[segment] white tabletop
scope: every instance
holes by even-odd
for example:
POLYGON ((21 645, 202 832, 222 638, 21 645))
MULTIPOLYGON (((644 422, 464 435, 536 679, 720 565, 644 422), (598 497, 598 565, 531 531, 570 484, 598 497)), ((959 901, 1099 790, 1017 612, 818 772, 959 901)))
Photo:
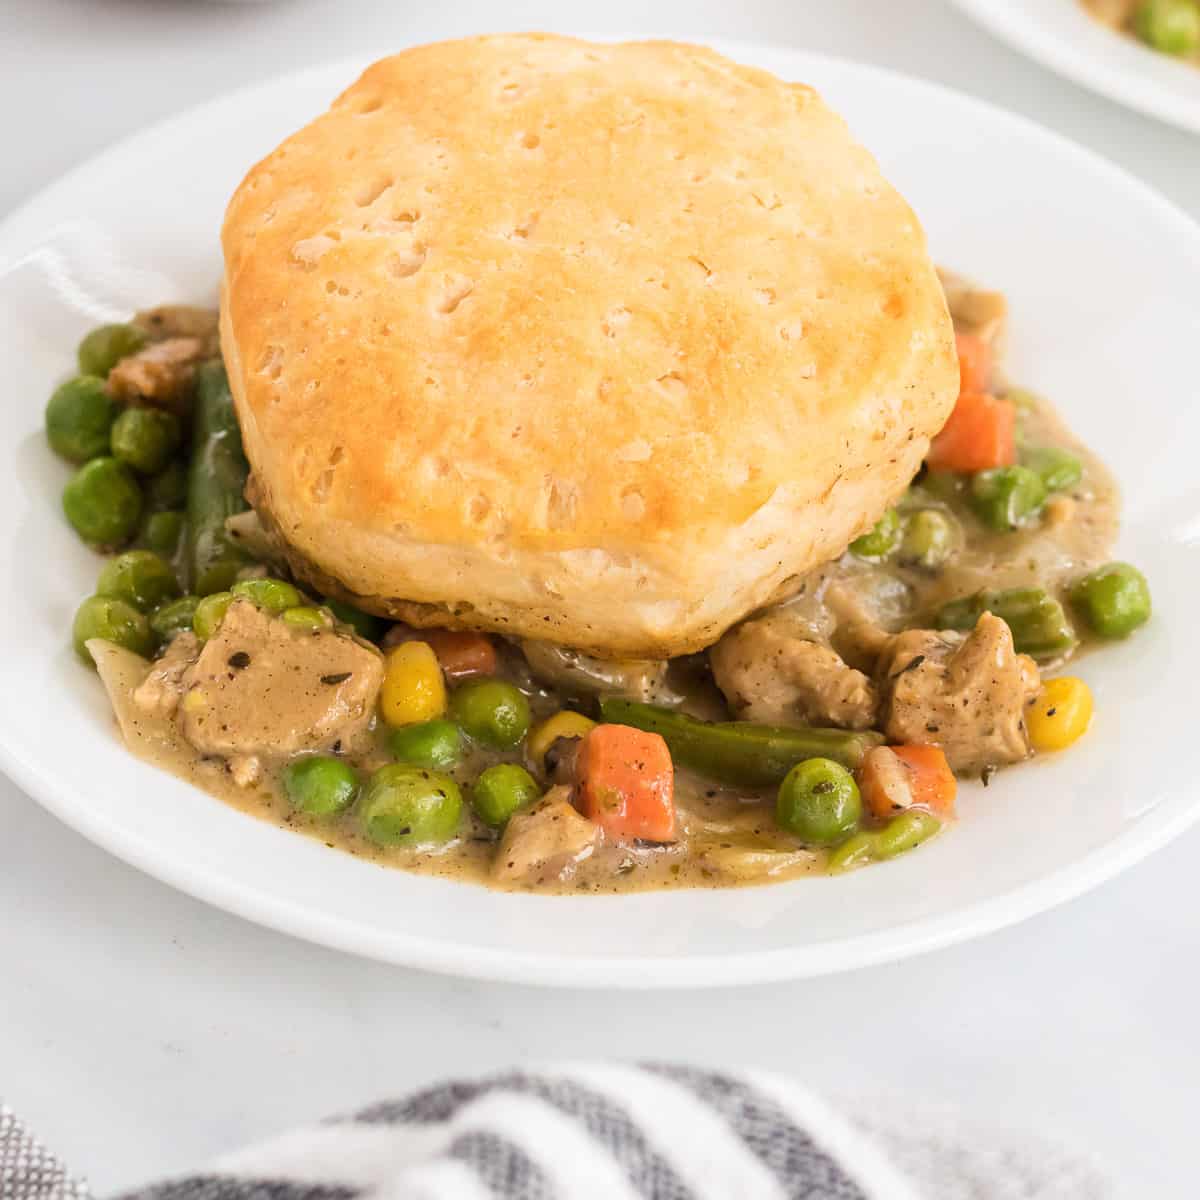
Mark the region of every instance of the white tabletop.
MULTIPOLYGON (((360 961, 262 930, 175 893, 89 846, 0 778, 0 1094, 102 1192, 196 1163, 250 1139, 429 1080, 540 1057, 620 1056, 686 1059, 779 1068, 825 1089, 915 1091, 1003 1124, 1029 1127, 1101 1153, 1130 1197, 1194 1197, 1195 1110, 1200 1094, 1200 877, 1200 829, 1091 896, 1010 931, 906 963, 828 979, 742 990, 655 995, 560 992, 450 980, 360 961)), ((505 27, 726 36, 830 51, 927 76, 1027 113, 1119 161, 1200 217, 1200 142, 1096 98, 1016 56, 937 0, 658 0, 614 0, 578 11, 560 3, 351 0, 223 5, 178 0, 0 0, 0 112, 6 113, 0 211, 6 211, 83 158, 149 121, 258 78, 347 54, 383 53, 415 40, 505 27)))

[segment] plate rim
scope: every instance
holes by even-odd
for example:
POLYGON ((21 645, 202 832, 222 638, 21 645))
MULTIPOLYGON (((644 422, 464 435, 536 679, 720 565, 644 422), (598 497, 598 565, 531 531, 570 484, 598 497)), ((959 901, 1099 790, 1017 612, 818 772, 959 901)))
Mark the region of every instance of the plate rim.
MULTIPOLYGON (((881 931, 782 949, 682 956, 562 956, 443 941, 405 931, 379 931, 282 898, 270 889, 191 866, 184 860, 163 861, 160 849, 130 829, 115 828, 86 804, 64 795, 41 765, 0 728, 0 767, 23 791, 74 831, 123 862, 192 897, 257 924, 325 947, 388 963, 475 979, 559 987, 610 987, 634 990, 737 986, 813 977, 887 963, 963 942, 1018 923, 1075 898, 1129 868, 1200 821, 1200 794, 1186 804, 1160 805, 1136 817, 1117 836, 1061 868, 944 915, 916 920, 881 931)), ((711 38, 702 43, 735 56, 781 59, 861 76, 951 100, 1042 140, 1158 213, 1187 243, 1200 263, 1200 224, 1150 185, 1102 155, 1025 116, 936 82, 839 56, 742 40, 711 38)), ((369 60, 362 55, 319 64, 227 92, 160 120, 100 149, 27 199, 0 221, 0 247, 21 236, 22 227, 38 219, 38 208, 105 160, 141 152, 146 145, 229 104, 247 103, 286 84, 299 86, 330 74, 360 70, 369 60)), ((600 896, 583 898, 588 903, 603 903, 600 896)))
MULTIPOLYGON (((1069 42, 1042 29, 1018 12, 995 0, 952 0, 956 7, 992 35, 1040 65, 1112 102, 1190 133, 1200 134, 1200 92, 1195 99, 1176 94, 1161 82, 1142 74, 1117 68, 1069 42)), ((1176 63, 1152 50, 1132 44, 1131 48, 1140 54, 1165 59, 1161 66, 1174 66, 1200 75, 1200 70, 1176 63)), ((1108 30, 1108 36, 1117 39, 1120 35, 1108 30)))

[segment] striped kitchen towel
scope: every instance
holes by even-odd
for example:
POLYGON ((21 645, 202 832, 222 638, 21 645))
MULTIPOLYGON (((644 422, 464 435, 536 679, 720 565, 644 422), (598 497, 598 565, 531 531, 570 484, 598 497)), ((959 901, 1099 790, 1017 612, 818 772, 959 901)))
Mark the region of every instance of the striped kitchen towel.
MULTIPOLYGON (((720 1072, 683 1066, 576 1064, 515 1071, 439 1085, 292 1133, 217 1161, 204 1171, 153 1183, 123 1194, 120 1200, 688 1200, 1101 1200, 1112 1194, 1090 1163, 1048 1146, 967 1130, 951 1115, 916 1114, 908 1104, 832 1105, 792 1081, 760 1072, 720 1072)), ((44 1187, 0 1191, 5 1200, 82 1200, 87 1194, 60 1169, 57 1178, 35 1157, 44 1187)), ((0 1142, 0 1179, 15 1185, 0 1142)))

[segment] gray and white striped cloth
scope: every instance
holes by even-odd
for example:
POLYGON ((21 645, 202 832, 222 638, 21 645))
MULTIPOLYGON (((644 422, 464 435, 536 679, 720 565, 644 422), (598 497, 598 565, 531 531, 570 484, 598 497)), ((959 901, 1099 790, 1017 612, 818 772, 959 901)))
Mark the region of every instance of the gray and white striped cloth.
MULTIPOLYGON (((123 1194, 118 1200, 782 1200, 1103 1200, 1112 1194, 1091 1163, 1044 1144, 968 1129, 951 1113, 920 1113, 894 1100, 863 1105, 832 1105, 793 1081, 761 1072, 723 1072, 666 1064, 622 1065, 585 1063, 520 1070, 441 1084, 291 1133, 219 1160, 200 1172, 155 1182, 123 1194)), ((0 1196, 5 1200, 89 1200, 92 1194, 25 1134, 11 1115, 0 1109, 0 1196)))

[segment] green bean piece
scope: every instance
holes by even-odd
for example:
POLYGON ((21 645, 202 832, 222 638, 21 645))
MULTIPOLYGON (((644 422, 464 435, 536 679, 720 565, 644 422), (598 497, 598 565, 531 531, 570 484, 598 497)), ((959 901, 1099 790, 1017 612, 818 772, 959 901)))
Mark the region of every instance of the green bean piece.
POLYGON ((63 510, 69 522, 84 540, 99 547, 114 547, 125 543, 136 532, 142 509, 142 494, 136 479, 127 467, 110 457, 100 457, 91 460, 82 466, 65 486, 62 497, 63 510))
POLYGON ((876 850, 876 834, 864 830, 852 835, 833 850, 826 861, 826 868, 829 873, 835 874, 861 867, 874 859, 876 850))
POLYGON ((1017 588, 998 591, 983 591, 947 603, 933 616, 936 628, 966 631, 972 630, 983 612, 988 611, 1006 622, 1010 627, 1016 649, 1039 660, 1054 659, 1070 651, 1077 644, 1077 640, 1060 602, 1040 588, 1017 588))
POLYGON ((502 680, 489 678, 468 682, 455 689, 450 698, 450 714, 464 732, 474 740, 495 749, 505 750, 515 748, 527 734, 531 721, 531 712, 525 695, 514 685, 502 680))
POLYGON ((96 589, 96 595, 124 600, 146 614, 181 593, 174 573, 168 563, 156 554, 147 550, 131 550, 118 555, 107 562, 100 574, 96 589))
POLYGON ((901 535, 901 520, 895 509, 887 509, 869 532, 850 542, 849 549, 856 557, 878 561, 885 559, 899 546, 901 535))
POLYGON ((369 641, 378 642, 386 631, 387 621, 337 600, 325 596, 323 603, 334 615, 339 622, 351 626, 359 636, 369 641))
POLYGON ((125 409, 114 421, 111 431, 111 447, 113 456, 144 475, 155 475, 167 466, 183 439, 179 418, 173 413, 160 408, 136 407, 125 409))
POLYGON ((1046 500, 1046 487, 1039 475, 1024 466, 1010 466, 981 471, 972 476, 969 497, 972 509, 984 524, 995 531, 1009 531, 1017 529, 1038 513, 1046 500))
POLYGON ((599 700, 603 720, 660 734, 668 744, 673 761, 716 780, 736 786, 767 787, 779 785, 796 764, 817 757, 829 758, 851 769, 859 765, 867 751, 883 743, 883 736, 872 731, 858 733, 824 728, 783 728, 740 722, 709 723, 663 707, 608 696, 599 700))
POLYGON ((193 620, 193 629, 199 639, 206 642, 218 629, 235 597, 231 592, 223 591, 204 596, 195 608, 193 620))
POLYGON ((332 627, 332 618, 322 609, 306 605, 300 605, 288 608, 280 614, 281 620, 294 628, 310 632, 317 632, 332 627))
POLYGON ((918 809, 909 809, 890 820, 887 825, 876 833, 874 854, 877 859, 889 859, 909 850, 922 843, 941 829, 941 822, 929 812, 918 809))
POLYGON ((94 660, 86 645, 87 640, 99 638, 146 657, 153 652, 155 644, 154 634, 145 615, 124 600, 112 597, 91 596, 79 606, 73 622, 72 639, 75 652, 86 663, 94 666, 94 660))
POLYGON ((161 471, 145 481, 143 485, 147 507, 153 510, 173 510, 182 508, 186 505, 188 488, 186 464, 176 458, 161 471))
POLYGON ((111 430, 117 410, 101 379, 94 376, 84 375, 65 382, 56 389, 48 401, 45 413, 45 428, 48 443, 54 452, 71 462, 81 463, 108 453, 111 430))
POLYGON ((1184 57, 1194 54, 1200 47, 1200 7, 1192 0, 1144 0, 1134 15, 1134 31, 1139 38, 1154 49, 1170 55, 1184 57))
POLYGON ((140 351, 145 345, 147 340, 144 332, 131 324, 120 323, 101 326, 89 332, 78 345, 77 358, 81 373, 106 378, 113 366, 123 358, 140 351))
POLYGON ((441 719, 394 728, 389 735, 389 749, 398 762, 434 770, 446 771, 457 765, 463 754, 463 740, 459 729, 452 722, 441 719))
POLYGON ((331 756, 312 756, 295 760, 286 766, 281 777, 284 789, 292 808, 309 816, 325 818, 335 816, 349 808, 359 792, 359 780, 353 768, 341 759, 331 756))
POLYGON ((230 589, 233 594, 250 600, 259 607, 275 615, 279 615, 289 608, 295 608, 303 605, 304 599, 300 592, 291 583, 275 578, 259 578, 235 582, 230 589))
POLYGON ((959 539, 958 523, 948 514, 938 509, 927 508, 915 511, 907 519, 899 552, 899 560, 905 564, 933 570, 944 564, 953 553, 959 539))
POLYGON ((1145 577, 1138 569, 1127 563, 1113 562, 1101 567, 1085 576, 1074 584, 1069 593, 1071 603, 1093 632, 1106 639, 1120 639, 1126 637, 1150 618, 1152 610, 1150 591, 1145 577))
POLYGON ((1077 485, 1082 480, 1082 462, 1076 455, 1057 447, 1040 447, 1025 451, 1021 456, 1022 464, 1035 472, 1041 479, 1047 491, 1052 492, 1065 491, 1077 485))
POLYGON ((184 531, 185 521, 184 513, 178 511, 161 511, 150 513, 145 519, 142 538, 150 550, 165 557, 174 558, 184 531))
POLYGON ((370 840, 382 846, 401 846, 443 842, 454 836, 458 829, 462 805, 461 792, 454 780, 443 773, 406 765, 394 764, 379 769, 370 777, 356 811, 364 832, 370 840))
POLYGON ((187 557, 191 589, 201 595, 227 590, 235 582, 238 572, 252 561, 241 547, 230 539, 224 526, 227 518, 247 509, 243 496, 248 471, 225 371, 219 361, 203 364, 197 371, 187 501, 187 557))
POLYGON ((778 790, 776 806, 776 819, 779 826, 812 846, 834 846, 845 840, 858 826, 861 816, 861 796, 852 774, 842 765, 829 759, 817 757, 799 763, 789 771, 778 790))
POLYGON ((188 594, 163 604, 150 616, 149 621, 152 630, 163 643, 167 642, 182 632, 193 631, 195 613, 201 601, 200 597, 188 594))
POLYGON ((541 789, 529 772, 519 765, 512 763, 501 763, 488 768, 480 774, 472 790, 471 802, 478 816, 489 826, 498 829, 506 825, 509 819, 517 810, 534 801, 541 795, 541 789))

